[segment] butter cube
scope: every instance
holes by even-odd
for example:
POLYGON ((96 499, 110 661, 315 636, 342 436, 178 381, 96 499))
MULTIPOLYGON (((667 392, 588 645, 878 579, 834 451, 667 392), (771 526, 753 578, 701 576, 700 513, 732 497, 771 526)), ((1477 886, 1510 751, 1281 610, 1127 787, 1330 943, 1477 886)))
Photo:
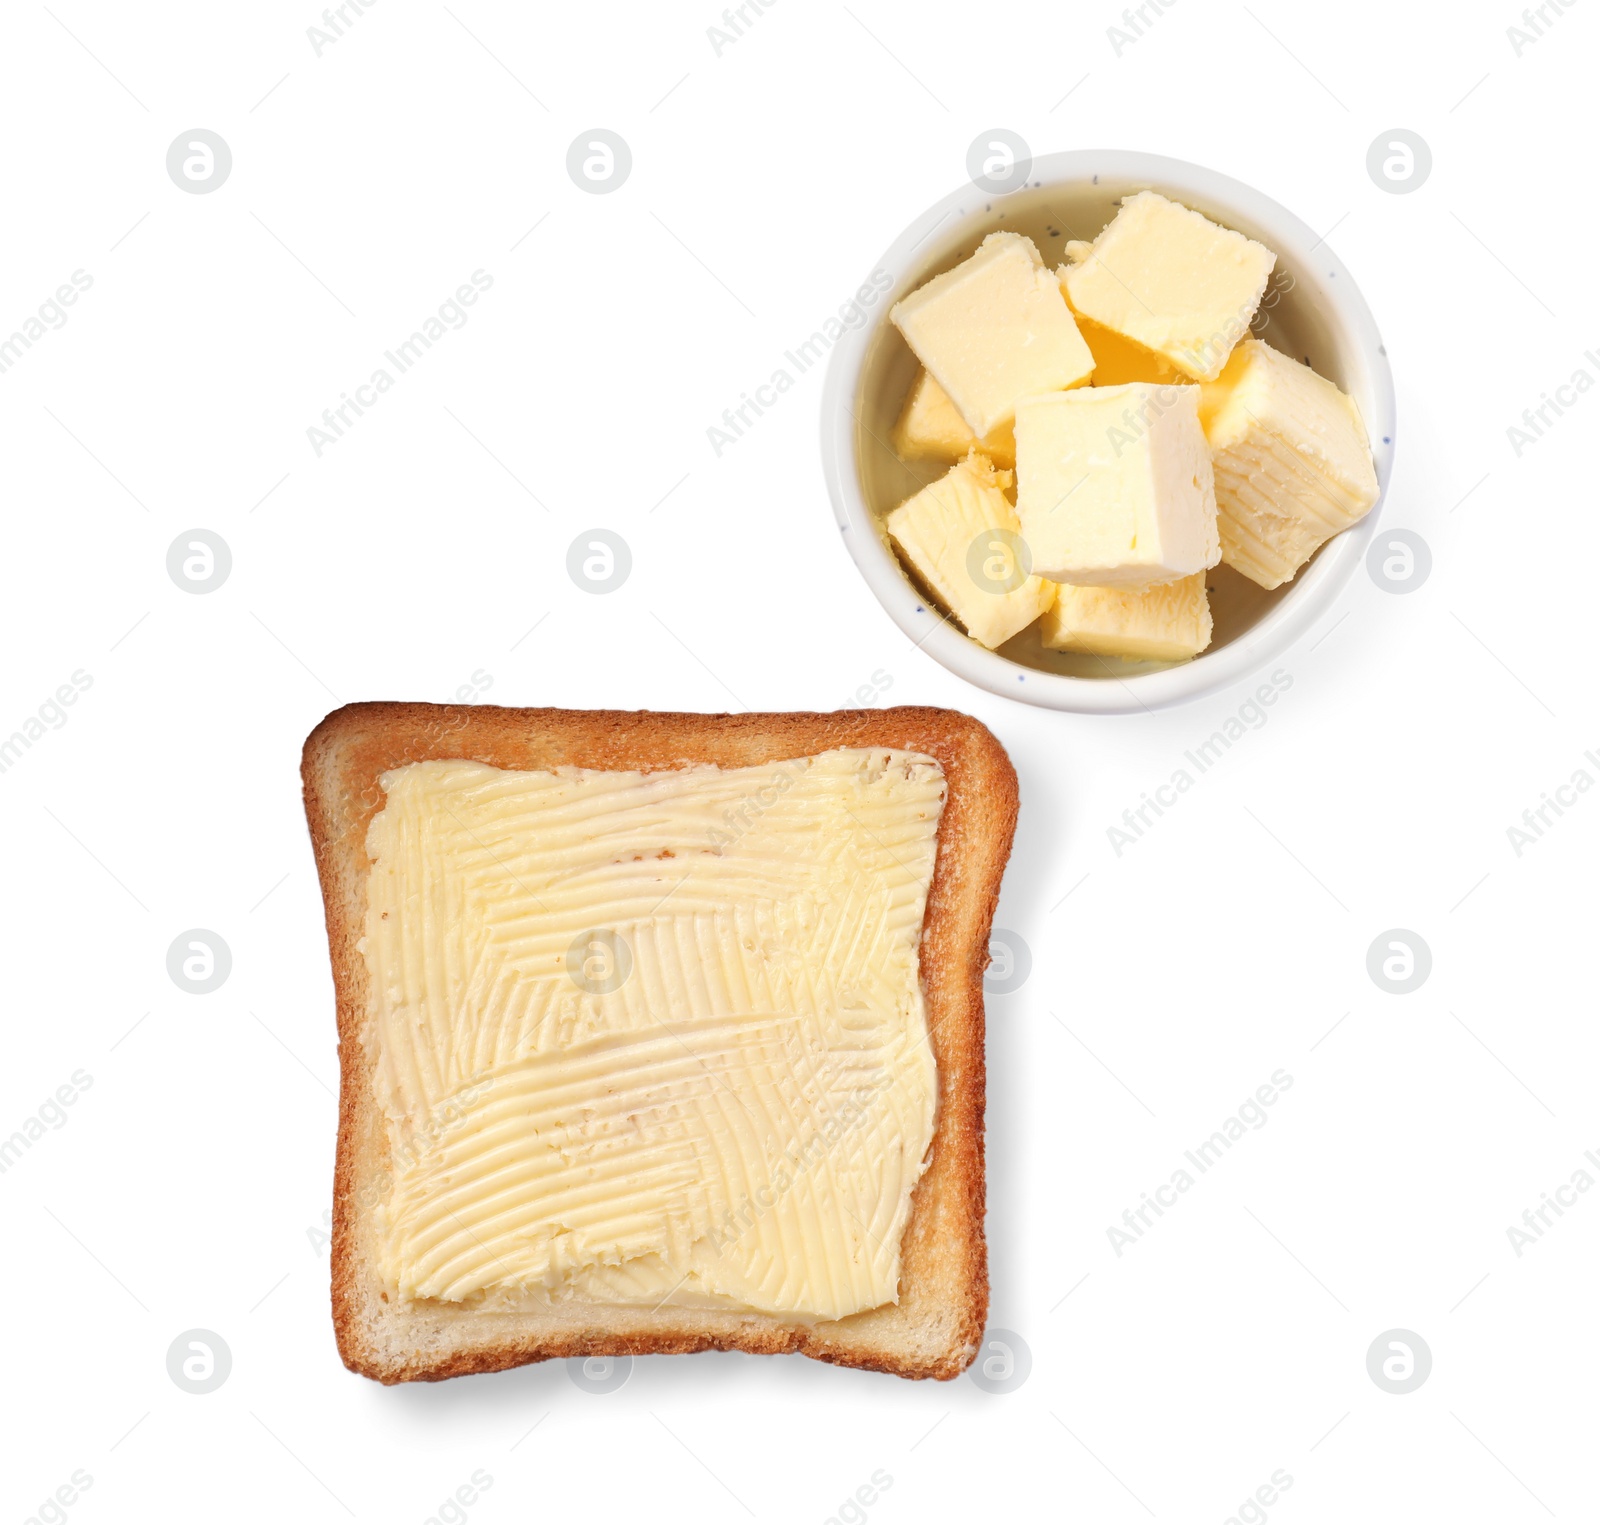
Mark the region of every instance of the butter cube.
POLYGON ((1154 192, 1143 191, 1125 200, 1116 218, 1102 230, 1082 260, 1068 267, 1064 281, 1073 310, 1166 358, 1188 377, 1207 381, 1217 376, 1237 342, 1247 334, 1277 257, 1264 246, 1154 192))
POLYGON ((911 388, 891 438, 897 453, 905 460, 929 458, 954 462, 961 460, 975 447, 997 465, 1007 468, 1014 466, 1015 448, 1012 425, 1001 425, 984 441, 979 442, 942 388, 925 369, 911 388))
POLYGON ((965 262, 934 278, 896 304, 889 314, 917 357, 949 397, 976 438, 985 438, 1012 420, 1018 398, 1086 382, 1094 364, 1056 280, 1029 239, 1013 232, 994 232, 965 262))
POLYGON ((1223 560, 1267 590, 1288 581, 1327 539, 1362 519, 1377 500, 1378 486, 1367 433, 1354 401, 1326 378, 1262 342, 1254 339, 1241 342, 1218 379, 1201 388, 1201 421, 1212 450, 1223 560))
POLYGON ((1137 589, 1186 577, 1215 565, 1220 557, 1211 457, 1198 417, 1199 387, 1132 383, 1117 387, 1092 387, 1028 398, 1019 405, 1016 418, 1018 517, 1037 572, 1049 580, 1083 586, 1137 589))
POLYGON ((1131 660, 1178 661, 1196 656, 1211 643, 1212 625, 1204 572, 1138 592, 1112 588, 1060 585, 1055 605, 1043 616, 1041 638, 1043 646, 1131 660))
POLYGON ((1002 489, 1011 485, 1011 473, 997 470, 976 451, 888 515, 886 527, 890 537, 930 591, 980 643, 994 650, 1038 618, 1054 599, 1055 587, 1030 572, 1028 549, 1019 536, 1018 518, 1002 489))

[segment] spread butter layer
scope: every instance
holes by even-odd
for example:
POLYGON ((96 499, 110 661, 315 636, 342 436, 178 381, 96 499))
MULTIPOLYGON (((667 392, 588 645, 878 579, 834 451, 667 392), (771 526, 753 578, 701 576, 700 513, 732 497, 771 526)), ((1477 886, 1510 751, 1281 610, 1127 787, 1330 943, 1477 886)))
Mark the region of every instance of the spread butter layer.
POLYGON ((808 758, 740 769, 506 771, 456 760, 410 764, 382 776, 387 802, 371 822, 364 950, 373 990, 368 1034, 393 1163, 376 1210, 382 1276, 406 1298, 699 1305, 832 1319, 897 1300, 901 1241, 935 1125, 936 1079, 919 977, 918 948, 946 785, 939 764, 921 755, 885 749, 839 749, 808 758))

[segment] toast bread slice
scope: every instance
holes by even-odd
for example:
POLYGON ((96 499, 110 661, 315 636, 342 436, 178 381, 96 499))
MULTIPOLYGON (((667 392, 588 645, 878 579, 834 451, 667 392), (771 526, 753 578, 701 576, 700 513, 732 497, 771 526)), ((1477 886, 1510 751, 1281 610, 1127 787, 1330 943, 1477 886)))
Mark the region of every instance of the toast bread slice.
POLYGON ((799 1352, 829 1362, 916 1378, 953 1379, 971 1363, 981 1345, 988 1305, 983 1137, 985 1092, 983 981, 991 922, 1019 808, 1016 775, 1002 746, 982 724, 959 712, 934 708, 733 715, 510 708, 367 701, 328 714, 305 742, 302 765, 305 806, 324 899, 336 999, 341 1079, 332 1233, 332 1312, 340 1356, 351 1370, 385 1383, 446 1378, 557 1358, 737 1350, 755 1354, 799 1352), (707 764, 733 768, 804 758, 840 747, 889 747, 926 754, 941 763, 947 784, 920 943, 920 975, 938 1080, 936 1123, 927 1167, 915 1187, 904 1237, 899 1301, 832 1321, 812 1322, 761 1312, 581 1303, 531 1311, 402 1298, 378 1276, 373 1209, 391 1163, 364 1032, 368 1029, 368 970, 361 944, 366 911, 368 825, 386 801, 379 776, 414 761, 466 759, 509 770, 576 768, 649 771, 707 764))

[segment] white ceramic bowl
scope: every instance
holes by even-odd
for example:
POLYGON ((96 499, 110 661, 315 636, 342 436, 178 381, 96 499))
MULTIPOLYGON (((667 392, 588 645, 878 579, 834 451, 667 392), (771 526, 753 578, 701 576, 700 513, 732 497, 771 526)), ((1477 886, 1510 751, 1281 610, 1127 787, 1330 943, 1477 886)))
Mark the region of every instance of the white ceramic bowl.
POLYGON ((1262 193, 1204 167, 1139 152, 1084 150, 1037 158, 1023 187, 999 197, 968 183, 917 218, 877 262, 891 282, 874 324, 847 330, 832 350, 823 396, 823 464, 836 519, 858 568, 891 617, 916 644, 948 669, 990 691, 1046 707, 1086 713, 1136 712, 1181 703, 1243 678, 1281 654, 1327 611, 1362 561, 1375 528, 1392 467, 1396 411, 1391 373, 1375 321, 1350 275, 1315 231, 1262 193), (918 364, 886 314, 896 300, 969 255, 988 233, 1002 227, 1030 235, 1051 267, 1062 262, 1067 238, 1091 239, 1112 218, 1122 197, 1151 188, 1263 243, 1279 256, 1270 294, 1279 293, 1256 335, 1306 361, 1354 397, 1369 431, 1380 491, 1379 503, 1361 523, 1328 542, 1288 585, 1268 593, 1223 565, 1209 575, 1216 628, 1211 648, 1190 662, 1170 665, 1124 663, 1042 648, 1036 631, 1025 632, 998 652, 988 651, 927 605, 890 548, 882 527, 885 514, 946 468, 937 463, 902 463, 887 442, 918 364))

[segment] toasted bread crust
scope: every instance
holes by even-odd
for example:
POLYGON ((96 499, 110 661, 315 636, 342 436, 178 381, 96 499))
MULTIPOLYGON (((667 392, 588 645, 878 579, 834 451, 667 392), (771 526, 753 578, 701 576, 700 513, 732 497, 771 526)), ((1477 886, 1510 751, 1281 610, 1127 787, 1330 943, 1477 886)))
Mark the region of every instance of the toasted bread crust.
POLYGON ((909 1377, 953 1378, 968 1367, 980 1347, 988 1305, 983 1134, 985 1086, 983 981, 991 921, 1015 828, 1018 800, 1015 770, 993 734, 958 711, 918 707, 831 713, 713 715, 368 702, 334 710, 307 737, 302 762, 305 808, 323 893, 337 1004, 341 1082, 332 1236, 332 1309, 339 1350, 348 1368, 384 1383, 440 1379, 556 1358, 737 1350, 754 1354, 799 1352, 821 1360, 909 1377), (925 753, 941 763, 948 784, 920 949, 921 974, 939 1083, 937 1121, 927 1168, 916 1186, 903 1246, 899 1303, 811 1325, 768 1314, 589 1307, 573 1318, 393 1302, 371 1268, 367 1243, 371 1215, 359 1189, 387 1168, 388 1146, 371 1083, 372 1063, 362 1038, 368 1011, 367 969, 360 947, 365 916, 367 827, 384 802, 379 775, 410 762, 463 758, 506 769, 582 768, 653 771, 708 763, 730 768, 801 758, 839 747, 893 747, 925 753))

